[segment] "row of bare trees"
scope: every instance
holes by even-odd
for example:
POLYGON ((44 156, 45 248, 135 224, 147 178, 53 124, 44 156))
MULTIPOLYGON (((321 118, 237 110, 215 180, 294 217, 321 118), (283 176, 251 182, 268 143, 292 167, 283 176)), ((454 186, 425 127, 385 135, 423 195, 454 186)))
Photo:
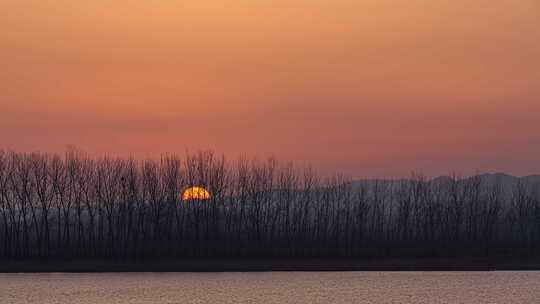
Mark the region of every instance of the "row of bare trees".
POLYGON ((159 160, 138 161, 130 158, 90 158, 80 153, 70 152, 62 156, 37 153, 0 152, 0 258, 64 257, 98 258, 185 257, 250 257, 261 256, 284 257, 428 256, 457 255, 538 255, 540 247, 540 197, 537 186, 518 182, 509 186, 501 182, 487 183, 480 177, 461 179, 455 176, 431 181, 419 174, 405 180, 387 180, 351 181, 339 176, 322 178, 309 169, 298 170, 291 164, 280 164, 273 160, 261 161, 242 159, 230 162, 207 151, 181 157, 167 154, 159 160), (212 194, 210 199, 181 201, 181 192, 192 186, 204 187, 212 194))

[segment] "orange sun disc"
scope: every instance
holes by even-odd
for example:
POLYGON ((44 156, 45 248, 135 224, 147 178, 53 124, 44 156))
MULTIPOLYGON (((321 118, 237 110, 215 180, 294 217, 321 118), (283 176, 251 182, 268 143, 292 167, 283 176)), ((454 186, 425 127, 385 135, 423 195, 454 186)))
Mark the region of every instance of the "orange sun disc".
POLYGON ((182 200, 199 199, 208 199, 211 197, 209 192, 205 189, 201 187, 192 187, 185 190, 182 196, 182 200))

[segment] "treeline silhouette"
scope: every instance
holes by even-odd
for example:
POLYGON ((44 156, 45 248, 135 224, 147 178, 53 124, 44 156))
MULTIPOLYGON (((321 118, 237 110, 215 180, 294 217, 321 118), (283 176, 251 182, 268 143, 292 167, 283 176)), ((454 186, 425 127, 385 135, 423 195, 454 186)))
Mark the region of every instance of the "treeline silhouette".
POLYGON ((509 188, 499 182, 488 184, 478 177, 462 179, 455 176, 428 181, 423 175, 413 175, 410 179, 389 181, 381 180, 352 181, 339 176, 322 178, 309 169, 297 169, 291 164, 280 164, 274 160, 258 161, 243 158, 230 162, 207 151, 185 156, 165 155, 159 160, 136 160, 132 158, 90 158, 81 153, 69 152, 62 156, 37 153, 4 152, 0 152, 0 258, 134 258, 167 257, 343 257, 514 255, 538 255, 540 243, 540 198, 537 187, 518 182, 509 188), (210 199, 181 200, 182 192, 192 186, 204 187, 212 194, 210 199))

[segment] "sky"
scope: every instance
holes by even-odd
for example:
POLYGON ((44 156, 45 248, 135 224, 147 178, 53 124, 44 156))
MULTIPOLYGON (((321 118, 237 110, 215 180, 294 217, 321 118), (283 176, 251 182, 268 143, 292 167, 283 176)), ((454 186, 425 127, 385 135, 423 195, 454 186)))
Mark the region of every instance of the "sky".
POLYGON ((20 151, 65 152, 69 145, 93 155, 131 155, 139 158, 156 157, 163 153, 209 149, 232 158, 241 155, 310 164, 322 172, 340 172, 353 177, 402 177, 416 171, 432 176, 451 173, 502 172, 517 175, 540 173, 540 3, 536 0, 129 0, 0 0, 0 148, 20 151))

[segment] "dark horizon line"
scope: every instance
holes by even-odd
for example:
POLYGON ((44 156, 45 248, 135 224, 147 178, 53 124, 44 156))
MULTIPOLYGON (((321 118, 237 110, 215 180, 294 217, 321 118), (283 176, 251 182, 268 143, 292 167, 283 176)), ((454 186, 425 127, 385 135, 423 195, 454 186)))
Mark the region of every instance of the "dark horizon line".
POLYGON ((121 260, 99 259, 62 259, 58 258, 50 259, 15 259, 0 261, 0 273, 53 273, 57 272, 70 273, 153 272, 164 273, 179 272, 300 272, 389 271, 403 272, 416 271, 540 271, 540 260, 536 258, 517 258, 510 256, 497 256, 495 257, 463 257, 451 258, 447 257, 431 258, 412 258, 408 257, 394 258, 252 258, 165 258, 121 260))

